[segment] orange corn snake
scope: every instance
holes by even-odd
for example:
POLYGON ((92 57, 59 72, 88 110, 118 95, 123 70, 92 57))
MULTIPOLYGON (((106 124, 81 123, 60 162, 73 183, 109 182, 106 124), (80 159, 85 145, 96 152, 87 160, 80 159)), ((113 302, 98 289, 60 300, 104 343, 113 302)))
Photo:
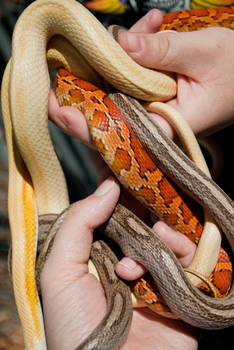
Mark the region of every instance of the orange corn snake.
MULTIPOLYGON (((73 0, 38 0, 26 9, 18 21, 14 32, 12 57, 3 80, 2 101, 10 162, 9 201, 9 212, 12 235, 12 268, 13 282, 17 306, 24 330, 26 349, 46 349, 40 304, 32 272, 34 268, 37 240, 38 216, 50 214, 60 214, 69 204, 65 180, 53 148, 47 128, 47 112, 49 85, 48 69, 45 60, 47 43, 56 33, 68 39, 72 45, 63 41, 61 47, 62 54, 49 58, 51 67, 63 65, 75 74, 79 74, 79 70, 69 52, 78 52, 89 62, 86 79, 99 80, 98 75, 94 78, 95 70, 108 81, 125 93, 146 101, 167 101, 176 94, 176 83, 174 79, 159 72, 148 70, 134 63, 87 10, 73 0), (24 230, 31 224, 29 231, 24 230), (8 83, 11 87, 8 95, 8 83), (64 49, 67 44, 70 50, 64 49), (19 195, 16 201, 15 194, 19 195)), ((201 186, 205 185, 210 195, 211 211, 227 235, 231 243, 233 243, 233 204, 206 176, 194 169, 194 178, 199 179, 201 186)), ((200 296, 198 306, 207 310, 204 316, 212 315, 205 327, 219 327, 224 327, 233 324, 232 290, 231 296, 220 301, 215 299, 211 301, 200 296)), ((196 293, 193 289, 189 290, 180 279, 180 286, 190 301, 196 293)), ((179 156, 187 167, 186 172, 193 169, 190 163, 179 156)), ((185 310, 177 311, 183 319, 185 310)), ((136 227, 140 229, 137 219, 132 219, 135 223, 136 227)), ((160 172, 151 164, 152 172, 160 172)), ((162 253, 168 254, 166 248, 160 248, 162 253)), ((165 141, 165 146, 172 147, 169 141, 165 141)), ((189 302, 188 309, 196 304, 189 302)), ((223 15, 229 12, 223 9, 223 15)), ((233 18, 230 13, 227 18, 233 18)))

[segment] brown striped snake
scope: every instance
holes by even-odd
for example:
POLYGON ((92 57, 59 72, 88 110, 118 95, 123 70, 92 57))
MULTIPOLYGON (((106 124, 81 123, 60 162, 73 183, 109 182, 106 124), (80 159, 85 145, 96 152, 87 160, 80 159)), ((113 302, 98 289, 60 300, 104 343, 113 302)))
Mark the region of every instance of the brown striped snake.
MULTIPOLYGON (((23 327, 26 349, 46 349, 42 312, 36 288, 34 267, 36 257, 38 229, 38 219, 46 221, 49 215, 56 216, 63 212, 60 218, 66 216, 64 211, 69 205, 65 180, 51 142, 47 125, 47 111, 50 82, 46 60, 47 45, 49 41, 50 48, 47 55, 50 70, 62 65, 75 74, 98 85, 102 85, 102 77, 124 93, 145 101, 166 101, 176 95, 176 83, 172 78, 164 74, 144 68, 132 61, 105 29, 86 9, 73 0, 38 0, 27 8, 19 19, 14 32, 12 58, 5 71, 2 88, 2 104, 9 156, 9 216, 12 235, 12 274, 16 303, 23 327), (49 40, 56 35, 61 35, 60 40, 49 40)), ((141 221, 125 208, 118 205, 108 223, 103 228, 105 234, 117 242, 125 254, 143 263, 155 279, 159 289, 172 311, 182 319, 193 325, 209 329, 217 329, 234 325, 234 287, 225 299, 218 299, 205 296, 193 286, 170 250, 141 221)), ((154 125, 143 108, 133 99, 117 93, 112 97, 152 156, 166 171, 169 176, 201 204, 220 226, 234 251, 234 204, 223 191, 202 171, 191 160, 154 125)), ((91 257, 96 264, 106 290, 108 306, 108 314, 95 331, 76 349, 117 349, 126 337, 130 326, 132 310, 128 288, 117 280, 112 265, 117 261, 102 242, 96 242, 93 246, 91 257), (108 251, 106 256, 104 250, 108 251)), ((208 229, 203 242, 199 248, 191 268, 206 276, 212 271, 217 259, 220 243, 220 233, 212 222, 212 229, 208 229), (206 238, 214 228, 215 243, 210 250, 216 252, 212 263, 202 263, 208 259, 206 238)), ((165 115, 172 112, 159 103, 147 105, 165 115)), ((191 157, 198 152, 196 145, 191 157)))

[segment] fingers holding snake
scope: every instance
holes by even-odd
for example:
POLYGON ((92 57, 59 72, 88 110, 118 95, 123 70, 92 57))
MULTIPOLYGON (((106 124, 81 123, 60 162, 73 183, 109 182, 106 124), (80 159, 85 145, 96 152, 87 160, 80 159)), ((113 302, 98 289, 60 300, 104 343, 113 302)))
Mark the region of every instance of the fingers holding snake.
MULTIPOLYGON (((126 31, 119 33, 118 42, 135 61, 146 67, 168 71, 177 73, 177 96, 167 103, 172 106, 180 112, 190 125, 195 134, 202 133, 206 135, 225 127, 233 122, 233 113, 234 105, 232 95, 234 77, 233 76, 231 65, 234 49, 230 47, 230 40, 234 40, 234 34, 232 30, 225 28, 207 28, 200 31, 196 31, 187 33, 169 32, 151 33, 126 31), (220 86, 226 87, 220 90, 220 86), (214 99, 217 101, 213 104, 214 99), (230 73, 232 77, 230 80, 230 73)), ((168 129, 169 135, 173 136, 174 132, 172 128, 158 117, 156 119, 164 129, 168 129)))
MULTIPOLYGON (((72 136, 77 138, 92 147, 93 143, 87 123, 87 122, 84 116, 77 108, 73 108, 68 106, 62 107, 59 106, 53 92, 51 92, 49 103, 49 114, 52 121, 65 132, 72 136)), ((187 239, 182 235, 162 223, 158 224, 152 229, 166 241, 168 245, 178 257, 184 267, 188 266, 191 261, 194 254, 195 246, 191 241, 187 239), (174 235, 171 235, 173 231, 174 235), (175 239, 177 242, 175 245, 175 239)), ((123 258, 116 266, 116 271, 119 275, 121 277, 127 280, 133 280, 142 276, 147 270, 139 263, 129 258, 123 258)), ((132 202, 132 209, 136 211, 136 202, 132 200, 132 197, 127 197, 126 199, 127 193, 122 201, 126 206, 126 202, 132 202)), ((139 207, 139 216, 142 216, 143 207, 139 207)))
MULTIPOLYGON (((78 139, 88 146, 92 148, 96 148, 93 142, 88 126, 87 121, 83 113, 76 108, 68 106, 60 107, 53 91, 51 90, 49 100, 48 111, 50 120, 54 123, 64 132, 69 135, 78 139)), ((169 137, 171 137, 175 134, 172 135, 171 128, 166 120, 158 115, 156 119, 160 126, 169 137)), ((151 113, 152 114, 155 116, 155 114, 151 113)))
MULTIPOLYGON (((233 101, 231 91, 233 91, 233 81, 230 77, 232 70, 231 64, 233 55, 232 49, 229 44, 229 38, 234 36, 233 31, 222 28, 212 28, 206 29, 201 32, 185 33, 160 33, 160 35, 153 34, 147 26, 145 30, 144 24, 139 23, 139 27, 131 29, 128 34, 132 36, 136 35, 143 38, 142 43, 146 42, 147 55, 142 52, 142 64, 148 67, 160 68, 178 73, 177 80, 178 87, 177 92, 177 97, 168 103, 178 110, 188 122, 195 133, 199 133, 208 134, 226 126, 233 122, 233 101), (160 60, 161 55, 164 59, 167 54, 167 63, 163 64, 160 60), (220 86, 227 87, 220 92, 220 86), (215 99, 217 102, 215 105, 211 102, 215 99), (170 47, 170 52, 167 52, 167 46, 170 47), (150 57, 151 63, 147 62, 148 57, 150 57), (202 43, 204 43, 204 49, 201 50, 202 43), (148 34, 143 33, 147 30, 148 34), (158 55, 159 48, 161 53, 158 55), (138 31, 137 35, 134 30, 138 31), (193 61, 197 61, 196 65, 193 61)), ((76 127, 74 119, 67 108, 62 115, 59 111, 58 117, 62 118, 65 124, 60 123, 62 128, 71 134, 76 127)), ((175 136, 175 132, 165 119, 157 115, 155 118, 164 131, 171 137, 175 136)), ((82 119, 79 119, 82 132, 76 129, 80 139, 87 143, 91 141, 90 135, 84 124, 82 119)), ((124 40, 125 33, 119 33, 119 42, 128 53, 132 56, 128 49, 126 40, 124 40)), ((51 112, 51 118, 57 114, 51 112)), ((145 19, 143 22, 149 23, 145 19)), ((59 123, 59 119, 55 119, 59 123)))
MULTIPOLYGON (((170 228, 169 226, 162 222, 157 222, 153 227, 153 231, 163 240, 174 253, 180 262, 183 267, 187 267, 191 263, 197 246, 193 243, 186 237, 182 234, 170 228)), ((141 277, 146 271, 143 265, 125 256, 116 266, 116 271, 119 276, 127 280, 134 280, 141 277)))
MULTIPOLYGON (((127 110, 129 111, 130 105, 124 103, 120 94, 112 95, 114 102, 101 90, 89 83, 80 80, 63 69, 60 69, 56 77, 55 84, 55 89, 60 105, 70 105, 75 106, 85 113, 92 135, 98 149, 117 177, 133 196, 137 197, 139 201, 146 205, 160 218, 164 220, 173 227, 184 232, 189 228, 188 236, 191 240, 194 233, 195 242, 199 240, 200 235, 202 231, 202 224, 199 217, 194 216, 191 222, 196 223, 193 229, 182 225, 188 225, 187 219, 182 222, 174 212, 170 212, 169 207, 167 204, 166 216, 161 216, 159 200, 159 196, 155 201, 151 197, 152 193, 150 185, 150 176, 160 171, 152 161, 145 153, 145 149, 133 133, 131 127, 124 118, 124 112, 127 116, 127 110), (141 179, 145 177, 146 182, 144 186, 138 187, 136 177, 136 172, 132 172, 136 165, 141 179), (110 151, 114 146, 115 137, 117 146, 112 153, 110 151), (74 89, 70 90, 73 85, 74 89), (147 198, 148 193, 150 197, 147 198), (174 219, 176 221, 169 221, 174 219), (110 136, 111 142, 109 140, 110 136)), ((160 183, 159 187, 161 190, 161 181, 165 182, 165 187, 172 188, 169 180, 159 175, 159 180, 156 176, 152 182, 152 189, 156 190, 155 184, 160 183)), ((186 204, 187 200, 180 205, 183 212, 191 218, 190 209, 190 205, 186 204)), ((133 110, 140 109, 144 115, 143 109, 132 100, 131 117, 133 121, 133 110)), ((179 196, 173 188, 173 198, 179 196)), ((140 113, 136 115, 140 119, 140 113)), ((168 201, 172 198, 170 194, 168 201)), ((141 132, 144 126, 141 125, 141 132)), ((230 284, 230 279, 227 286, 230 284)))
MULTIPOLYGON (((22 250, 24 257, 29 253, 35 258, 36 251, 36 237, 29 248, 26 226, 37 236, 37 229, 43 216, 58 215, 69 206, 68 193, 65 178, 52 145, 47 126, 48 91, 50 86, 46 55, 47 40, 57 33, 62 43, 52 58, 47 51, 47 59, 57 67, 64 66, 57 81, 57 88, 62 88, 60 103, 73 105, 78 103, 86 114, 93 138, 101 153, 128 190, 150 208, 160 218, 178 230, 182 230, 198 242, 203 228, 202 217, 191 209, 189 203, 172 184, 174 180, 189 192, 201 204, 208 208, 222 228, 233 248, 233 204, 226 194, 188 159, 160 129, 154 126, 142 106, 135 100, 120 93, 112 94, 112 101, 102 89, 69 74, 82 74, 80 66, 89 68, 85 74, 103 85, 103 78, 125 93, 145 101, 167 101, 177 94, 176 103, 186 110, 186 105, 181 102, 183 96, 187 102, 189 93, 182 94, 182 86, 188 82, 184 76, 176 82, 172 77, 159 71, 147 69, 135 63, 120 47, 93 16, 74 0, 36 0, 21 16, 14 31, 12 59, 8 66, 2 97, 5 102, 6 120, 11 169, 9 206, 13 240, 22 250), (132 122, 125 123, 123 116, 129 110, 132 122), (24 209, 14 211, 16 204, 24 209), (15 193, 22 193, 15 202, 15 193), (16 185, 20 191, 13 191, 16 185), (28 199, 32 205, 27 207, 28 199)), ((187 322, 206 328, 221 328, 233 325, 233 288, 229 297, 221 300, 204 296, 190 283, 180 265, 171 252, 140 219, 119 204, 104 227, 106 235, 117 241, 126 255, 138 260, 148 268, 171 309, 187 322)), ((26 349, 45 349, 45 344, 40 304, 34 279, 28 286, 28 264, 16 253, 13 260, 14 274, 15 288, 15 294, 25 335, 26 349), (35 320, 33 332, 31 319, 35 320)), ((97 336, 101 345, 106 338, 108 347, 116 339, 116 348, 124 340, 131 317, 131 308, 128 297, 123 298, 120 289, 109 288, 114 292, 110 296, 106 290, 108 313, 97 336)), ((68 133, 75 135, 80 132, 72 113, 67 117, 51 97, 51 118, 68 133)), ((233 104, 229 87, 224 95, 225 103, 217 104, 214 114, 222 111, 225 123, 229 122, 233 104)), ((109 278, 111 286, 115 286, 116 278, 109 266, 114 259, 110 253, 110 258, 101 260, 100 274, 104 281, 109 278)), ((226 256, 222 253, 220 257, 223 264, 212 279, 217 290, 220 280, 220 272, 230 279, 231 267, 226 265, 226 256)), ((188 79, 190 91, 196 90, 195 101, 204 102, 196 98, 210 87, 197 84, 196 78, 188 79)), ((220 244, 220 236, 216 229, 215 259, 201 265, 213 270, 220 244)), ((89 232, 96 226, 88 209, 83 216, 85 227, 89 232)), ((78 112, 84 142, 90 143, 89 133, 83 118, 78 112)), ((98 242, 93 249, 95 261, 96 255, 103 259, 105 246, 98 242)), ((145 22, 140 24, 144 36, 151 35, 151 29, 145 22)), ((189 109, 200 115, 208 110, 196 107, 196 103, 189 109)), ((220 9, 209 12, 210 19, 220 13, 220 9)), ((95 338, 91 335, 87 341, 96 348, 95 338)), ((229 284, 217 292, 226 295, 229 284)), ((175 34, 164 33, 161 37, 175 38, 175 34)), ((222 74, 222 78, 232 80, 229 74, 222 74)), ((144 292, 144 285, 140 284, 138 290, 144 292)), ((157 27, 161 18, 152 24, 157 27)), ((69 305, 73 316, 73 304, 69 305)), ((232 62, 232 53, 227 62, 232 62)), ((71 245, 71 252, 77 249, 71 245)), ((158 299, 151 299, 155 305, 158 299)), ((161 53, 161 58, 169 58, 161 53)), ((221 67, 229 67, 222 62, 221 67)), ((207 121, 199 131, 207 126, 207 121)), ((108 217, 101 216, 101 221, 108 217)), ((220 84, 225 85, 221 78, 220 84)))
POLYGON ((43 300, 45 325, 47 330, 47 347, 53 349, 61 349, 74 348, 88 336, 104 317, 106 312, 106 304, 105 297, 101 285, 93 275, 89 272, 87 263, 89 259, 92 241, 92 233, 95 228, 106 221, 113 209, 119 196, 119 185, 113 178, 109 178, 99 186, 95 193, 86 199, 77 203, 71 207, 54 239, 53 246, 42 271, 41 276, 41 287, 43 300))
POLYGON ((61 130, 69 135, 77 138, 84 143, 90 147, 94 147, 92 140, 85 117, 83 115, 77 108, 71 107, 60 107, 56 98, 53 91, 51 91, 49 99, 48 111, 50 120, 56 124, 61 130))
MULTIPOLYGON (((48 348, 58 348, 62 350, 68 347, 73 348, 78 345, 77 349, 84 348, 80 344, 104 318, 106 309, 106 301, 101 285, 88 269, 87 263, 90 253, 93 229, 104 222, 111 212, 119 194, 119 185, 109 177, 98 189, 94 194, 82 201, 72 206, 55 237, 53 245, 41 274, 41 287, 48 348)), ((196 337, 192 327, 187 326, 180 321, 168 320, 164 321, 146 311, 134 311, 131 329, 123 349, 133 347, 137 339, 139 348, 156 349, 165 344, 169 334, 178 339, 178 349, 196 349, 196 337), (158 341, 158 334, 162 335, 158 341)), ((109 333, 113 339, 107 343, 107 335, 102 335, 105 343, 100 343, 103 350, 107 344, 107 349, 117 349, 112 330, 108 328, 109 333)), ((101 246, 102 255, 106 247, 101 246)), ((99 248, 94 245, 94 251, 99 248)), ((109 327, 112 322, 110 318, 109 327)))

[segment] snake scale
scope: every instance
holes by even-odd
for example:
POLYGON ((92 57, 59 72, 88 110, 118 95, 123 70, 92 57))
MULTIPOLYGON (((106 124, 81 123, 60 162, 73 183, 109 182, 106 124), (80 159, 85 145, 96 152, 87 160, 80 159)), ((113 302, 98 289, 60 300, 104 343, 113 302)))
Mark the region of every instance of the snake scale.
MULTIPOLYGON (((55 82, 55 92, 60 105, 70 105, 79 109, 85 113, 92 136, 96 146, 106 162, 110 167, 120 181, 128 190, 132 195, 144 204, 158 217, 177 230, 183 233, 194 242, 198 243, 203 230, 202 219, 193 214, 191 207, 191 203, 187 203, 181 196, 175 187, 150 158, 119 110, 109 97, 101 90, 91 84, 77 78, 64 69, 60 69, 55 82)), ((232 277, 232 268, 230 260, 226 252, 222 248, 219 257, 214 273, 210 277, 216 290, 216 295, 220 297, 225 296, 228 292, 232 277)), ((135 290, 142 287, 140 285, 135 287, 135 290)), ((154 295, 154 303, 158 298, 154 295)), ((132 115, 132 113, 126 113, 125 114, 132 115)), ((201 288, 205 288, 204 284, 201 288)))
MULTIPOLYGON (((25 10, 17 22, 13 37, 12 58, 5 71, 2 86, 2 104, 9 156, 9 216, 12 235, 12 276, 16 302, 24 332, 26 349, 46 349, 43 321, 35 280, 35 265, 38 231, 38 219, 52 214, 57 216, 67 208, 69 204, 64 176, 51 143, 47 125, 47 115, 48 95, 50 83, 46 59, 46 51, 50 70, 61 65, 81 78, 102 86, 102 81, 99 75, 126 94, 145 101, 167 101, 176 94, 176 83, 173 78, 160 72, 152 71, 134 63, 96 19, 82 6, 72 0, 37 0, 25 10), (53 49, 52 37, 60 35, 58 47, 53 49)), ((223 299, 211 298, 202 294, 191 284, 171 252, 163 243, 152 235, 151 230, 126 209, 118 205, 110 220, 104 228, 105 234, 117 241, 124 253, 144 263, 157 283, 159 289, 172 311, 189 323, 209 329, 228 327, 234 324, 234 293, 233 286, 227 297, 223 299), (145 251, 152 252, 146 257, 145 251), (170 286, 173 280, 173 291, 170 286)), ((224 232, 233 250, 234 246, 233 203, 212 180, 201 171, 150 121, 143 108, 132 99, 120 94, 114 94, 113 99, 122 113, 130 115, 128 122, 150 153, 152 159, 156 159, 167 171, 168 176, 177 182, 201 204, 209 210, 224 232)), ((79 348, 118 348, 126 336, 131 319, 131 308, 127 302, 129 292, 121 293, 111 288, 112 293, 109 297, 109 312, 102 324, 79 348), (126 308, 112 328, 108 326, 108 320, 113 311, 117 318, 118 310, 117 306, 126 308), (113 346, 108 343, 107 334, 115 335, 113 346)), ((211 20, 218 14, 217 22, 228 21, 232 28, 233 8, 229 9, 207 10, 200 14, 200 19, 206 15, 211 20)), ((92 251, 98 255, 101 243, 96 243, 92 251)), ((182 13, 189 21, 189 12, 182 13)), ((100 264, 108 264, 109 259, 100 264)))

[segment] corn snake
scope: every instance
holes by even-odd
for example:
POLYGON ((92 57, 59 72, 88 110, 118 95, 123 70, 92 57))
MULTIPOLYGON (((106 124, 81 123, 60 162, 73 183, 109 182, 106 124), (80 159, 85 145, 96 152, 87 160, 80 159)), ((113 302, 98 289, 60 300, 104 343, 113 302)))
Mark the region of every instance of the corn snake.
MULTIPOLYGON (((79 109, 85 113, 92 136, 97 148, 106 162, 117 177, 133 196, 143 203, 158 217, 177 230, 184 233, 197 244, 199 240, 203 229, 200 218, 193 215, 190 208, 191 204, 184 201, 179 193, 171 183, 169 179, 165 176, 147 154, 136 137, 133 131, 110 98, 104 92, 88 82, 83 81, 72 75, 67 71, 60 69, 55 82, 55 91, 60 105, 70 105, 79 109)), ((232 268, 230 260, 226 252, 221 249, 215 272, 210 277, 214 284, 216 279, 220 281, 220 285, 216 287, 216 295, 219 297, 225 296, 229 289, 232 276, 232 268), (218 277, 220 272, 226 275, 226 280, 218 277)), ((137 291, 142 289, 141 282, 135 288, 137 295, 147 298, 144 294, 137 291)), ((154 303, 158 298, 154 295, 154 303)), ((200 288, 206 289, 204 285, 200 288)))
MULTIPOLYGON (((15 134, 20 150, 20 155, 14 145, 9 147, 11 173, 9 202, 11 226, 13 234, 13 278, 18 308, 25 326, 26 348, 46 348, 43 338, 43 328, 36 291, 33 285, 33 272, 34 260, 33 253, 35 246, 31 251, 27 248, 26 253, 33 255, 27 260, 28 267, 30 260, 32 266, 28 268, 29 274, 19 276, 17 263, 25 265, 20 259, 25 258, 25 251, 22 258, 16 248, 18 237, 17 233, 18 227, 22 227, 22 222, 31 223, 32 227, 37 227, 37 215, 59 213, 68 206, 65 182, 53 152, 48 147, 51 143, 47 132, 45 115, 47 114, 48 84, 48 78, 38 84, 38 70, 36 62, 40 61, 44 62, 45 50, 45 44, 37 47, 33 57, 23 56, 27 49, 27 35, 21 37, 21 31, 26 30, 31 24, 31 16, 36 12, 35 36, 42 35, 40 31, 47 25, 47 33, 43 39, 43 43, 56 33, 67 36, 89 60, 97 71, 110 81, 115 77, 117 87, 126 78, 126 86, 121 86, 126 93, 133 94, 139 98, 153 100, 167 100, 175 94, 175 82, 162 74, 152 71, 146 81, 144 89, 139 88, 144 75, 150 72, 134 64, 132 68, 136 72, 138 82, 131 83, 131 77, 129 73, 129 58, 121 55, 114 42, 110 42, 104 30, 80 7, 72 1, 66 2, 70 5, 65 5, 60 1, 47 1, 41 0, 34 3, 17 24, 14 39, 15 43, 11 70, 15 73, 11 73, 12 94, 11 99, 17 103, 11 103, 11 112, 14 116, 22 115, 22 121, 26 123, 21 125, 13 120, 15 134), (35 75, 34 83, 24 84, 29 86, 31 91, 35 91, 35 96, 30 97, 30 101, 24 102, 27 96, 26 91, 22 89, 22 85, 13 82, 18 70, 22 73, 22 68, 26 65, 35 75), (119 73, 113 62, 113 57, 104 59, 101 47, 106 39, 111 53, 116 52, 116 62, 121 58, 123 63, 126 59, 126 70, 119 73), (22 188, 21 200, 23 200, 22 206, 30 209, 29 219, 16 215, 19 203, 15 203, 14 194, 22 188), (101 52, 98 64, 93 62, 97 55, 90 51, 85 51, 84 44, 87 36, 94 41, 97 51, 101 52), (77 31, 80 27, 76 28, 76 20, 82 28, 86 27, 88 19, 90 26, 94 28, 91 36, 87 33, 76 35, 73 28, 77 31), (29 108, 28 116, 32 110, 38 115, 37 126, 31 127, 31 121, 24 113, 29 108), (38 85, 41 85, 43 93, 41 107, 34 103, 38 98, 38 85), (22 291, 26 282, 30 286, 25 299, 20 297, 18 289, 22 291), (157 83, 152 87, 152 79, 162 79, 162 85, 158 88, 157 83), (46 140, 38 153, 35 149, 42 139, 46 140), (63 22, 71 24, 71 33, 64 27, 63 22), (49 174, 44 175, 43 171, 50 163, 49 174), (97 40, 97 26, 100 30, 100 41, 97 40), (105 67, 112 66, 112 72, 106 72, 105 67), (36 207, 33 203, 34 190, 36 194, 36 207), (21 169, 21 176, 18 172, 15 162, 21 169), (31 138, 32 131, 36 129, 33 141, 31 138), (28 168, 26 168, 21 160, 22 155, 28 168), (28 169, 32 177, 33 187, 28 174, 28 169), (78 8, 80 18, 75 13, 78 8), (53 178, 53 184, 48 178, 53 178), (27 310, 27 317, 25 317, 25 310, 27 310), (58 184, 60 184, 60 189, 58 192, 58 184), (21 62, 18 57, 22 57, 21 62), (57 26, 55 31, 55 22, 57 26)), ((26 239, 27 247, 33 246, 36 239, 27 234, 24 227, 20 231, 22 235, 21 239, 26 239)), ((12 139, 11 126, 6 126, 9 145, 12 139)), ((3 105, 9 96, 3 95, 3 105)), ((44 75, 46 68, 39 65, 44 75)), ((4 84, 8 85, 7 77, 4 84)), ((7 110, 9 106, 3 108, 7 110)))

